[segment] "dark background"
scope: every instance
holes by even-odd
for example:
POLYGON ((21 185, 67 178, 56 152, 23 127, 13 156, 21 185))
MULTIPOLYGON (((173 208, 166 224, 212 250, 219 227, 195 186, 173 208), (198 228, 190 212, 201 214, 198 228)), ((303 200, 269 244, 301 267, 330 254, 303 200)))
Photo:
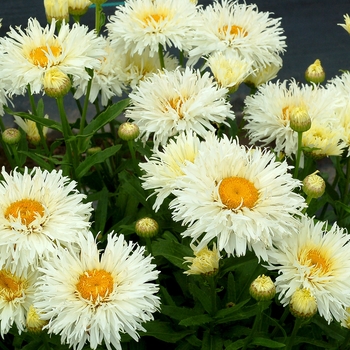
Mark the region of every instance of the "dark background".
MULTIPOLYGON (((271 16, 281 18, 281 25, 285 32, 286 37, 287 49, 283 57, 283 67, 279 73, 278 78, 282 80, 294 77, 297 81, 304 81, 304 73, 306 68, 317 59, 320 59, 326 72, 326 78, 328 79, 338 74, 340 69, 350 69, 350 35, 337 23, 344 23, 343 15, 350 12, 350 0, 260 0, 252 1, 246 0, 247 4, 255 3, 260 11, 270 12, 271 16)), ((13 0, 9 1, 1 0, 0 13, 0 18, 3 18, 0 35, 4 36, 8 30, 10 25, 14 26, 21 25, 25 29, 29 17, 36 17, 44 26, 46 22, 43 0, 13 0)), ((82 19, 82 23, 86 24, 93 28, 94 24, 94 9, 90 8, 87 13, 82 19)), ((116 2, 108 1, 103 8, 107 16, 112 15, 115 10, 116 2)), ((18 97, 16 101, 16 110, 24 110, 28 108, 25 101, 18 97)), ((213 1, 207 0, 198 1, 205 6, 213 1)), ((55 108, 51 111, 49 105, 48 114, 54 114, 55 108)))

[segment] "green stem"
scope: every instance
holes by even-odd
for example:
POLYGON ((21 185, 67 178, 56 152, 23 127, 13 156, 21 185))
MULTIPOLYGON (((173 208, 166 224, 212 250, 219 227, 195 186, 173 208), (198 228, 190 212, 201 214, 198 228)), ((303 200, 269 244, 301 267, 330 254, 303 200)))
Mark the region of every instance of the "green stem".
POLYGON ((263 304, 262 302, 258 302, 258 305, 259 309, 257 314, 256 314, 252 329, 251 329, 250 333, 246 339, 245 340, 242 350, 246 350, 249 345, 251 342, 255 334, 259 329, 261 325, 262 316, 263 312, 263 304))
POLYGON ((349 329, 343 343, 342 344, 339 349, 342 350, 344 350, 349 349, 350 341, 350 331, 349 329))
POLYGON ((287 343, 285 350, 291 350, 293 346, 294 342, 296 336, 298 331, 302 325, 303 321, 301 318, 296 318, 295 321, 291 336, 290 337, 287 343))
POLYGON ((346 204, 348 203, 348 199, 350 183, 350 158, 349 156, 347 160, 346 171, 346 181, 344 191, 343 203, 346 204))
POLYGON ((160 66, 162 70, 165 68, 164 57, 163 47, 160 43, 159 45, 158 50, 158 55, 160 63, 160 66))
POLYGON ((89 99, 92 83, 93 75, 93 71, 91 71, 90 78, 89 83, 88 81, 87 89, 84 102, 81 118, 80 125, 79 133, 80 135, 82 134, 85 127, 87 114, 87 110, 89 105, 89 99))
POLYGON ((99 35, 102 24, 101 26, 101 20, 102 4, 95 4, 95 30, 97 35, 99 35))
POLYGON ((213 316, 216 314, 217 310, 217 305, 216 298, 217 300, 216 289, 216 277, 214 276, 207 276, 207 280, 209 284, 210 288, 211 300, 211 316, 213 316))
POLYGON ((127 141, 128 146, 131 156, 133 165, 135 172, 136 175, 139 176, 141 175, 140 172, 139 166, 137 161, 136 154, 134 146, 134 141, 132 140, 128 140, 130 141, 127 141))
POLYGON ((298 179, 298 174, 300 162, 302 147, 302 132, 298 132, 298 146, 297 150, 295 166, 294 171, 294 178, 298 179))
POLYGON ((36 105, 33 95, 32 95, 30 86, 28 83, 27 88, 27 90, 30 103, 32 111, 32 113, 35 115, 37 115, 36 109, 36 105))
POLYGON ((311 202, 313 198, 314 197, 310 197, 312 196, 307 195, 306 201, 305 199, 307 205, 302 211, 303 214, 305 214, 309 206, 309 205, 311 202))
MULTIPOLYGON (((75 141, 72 140, 73 134, 68 121, 65 111, 63 101, 63 97, 59 97, 56 99, 57 103, 59 112, 62 125, 62 130, 65 142, 67 155, 68 156, 69 166, 71 169, 73 176, 74 180, 75 178, 75 169, 78 165, 78 154, 76 145, 75 141)), ((68 175, 70 174, 66 174, 64 175, 68 175)))
MULTIPOLYGON (((288 307, 286 307, 285 309, 284 307, 284 311, 279 321, 279 324, 282 328, 283 326, 283 325, 286 319, 290 312, 288 307)), ((273 338, 277 332, 280 328, 276 326, 275 327, 272 332, 270 338, 273 339, 273 338)))

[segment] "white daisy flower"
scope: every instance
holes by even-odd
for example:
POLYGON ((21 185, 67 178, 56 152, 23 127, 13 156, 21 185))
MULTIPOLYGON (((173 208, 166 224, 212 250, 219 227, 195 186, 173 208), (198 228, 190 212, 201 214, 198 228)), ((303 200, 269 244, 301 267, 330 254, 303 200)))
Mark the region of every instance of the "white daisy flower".
POLYGON ((180 221, 188 227, 181 235, 191 237, 193 241, 200 241, 198 249, 202 248, 213 239, 217 241, 217 246, 220 251, 224 250, 229 254, 240 256, 246 254, 246 249, 253 250, 258 257, 267 260, 266 248, 271 246, 273 242, 293 234, 296 230, 298 220, 294 217, 301 215, 301 211, 305 206, 304 198, 292 191, 300 185, 300 181, 293 179, 289 171, 290 167, 284 162, 275 162, 275 155, 267 150, 255 149, 247 149, 239 144, 234 140, 230 140, 225 136, 221 139, 208 135, 205 142, 201 144, 199 151, 193 163, 190 162, 182 169, 185 175, 176 179, 175 184, 176 188, 173 192, 175 197, 169 205, 173 212, 174 221, 180 221))
POLYGON ((122 349, 120 342, 120 333, 127 333, 137 342, 139 330, 144 331, 143 323, 153 319, 153 313, 158 310, 160 303, 159 298, 155 295, 159 288, 154 282, 159 273, 151 262, 151 255, 144 256, 144 248, 130 242, 126 243, 123 236, 109 234, 106 247, 101 255, 94 238, 91 233, 80 241, 81 251, 80 255, 68 249, 59 249, 57 258, 45 262, 40 270, 44 274, 39 278, 37 295, 34 305, 38 311, 43 314, 42 318, 47 319, 50 323, 45 327, 49 333, 60 334, 62 342, 67 343, 75 349, 82 349, 87 340, 91 348, 95 349, 104 341, 108 350, 112 349, 111 344, 118 350, 122 349))
POLYGON ((193 162, 198 152, 200 141, 196 135, 192 133, 181 133, 174 141, 173 139, 169 140, 168 144, 164 146, 162 150, 155 150, 152 156, 144 163, 139 163, 141 169, 145 170, 145 175, 141 176, 142 186, 145 190, 153 190, 157 198, 156 199, 153 208, 157 212, 166 197, 167 198, 175 187, 175 179, 184 174, 182 169, 186 164, 188 162, 193 162))
MULTIPOLYGON (((108 39, 105 39, 105 47, 104 47, 106 54, 101 59, 101 66, 97 69, 94 70, 92 79, 91 88, 89 96, 89 101, 93 104, 100 93, 101 96, 101 105, 106 106, 112 97, 122 95, 124 86, 119 77, 119 62, 120 58, 111 47, 108 39)), ((77 99, 86 94, 87 91, 88 81, 84 79, 77 85, 79 86, 73 96, 77 99)))
POLYGON ((193 35, 197 22, 197 8, 195 4, 188 0, 126 0, 124 5, 118 7, 114 15, 109 17, 110 23, 106 24, 113 45, 118 53, 130 51, 131 55, 138 53, 140 56, 147 48, 151 56, 158 53, 160 44, 166 50, 173 46, 182 51, 188 50, 189 46, 189 40, 193 35))
POLYGON ((260 86, 255 94, 245 97, 244 119, 248 122, 245 127, 248 131, 248 136, 252 144, 260 143, 264 146, 272 144, 276 152, 283 152, 288 156, 296 154, 298 141, 297 142, 298 135, 290 126, 290 116, 294 108, 303 109, 310 116, 311 122, 311 129, 307 132, 312 133, 314 128, 321 123, 332 125, 337 123, 336 108, 339 102, 335 89, 325 88, 322 86, 299 84, 294 80, 284 80, 283 82, 279 82, 274 83, 270 82, 260 86))
POLYGON ((308 289, 316 299, 319 314, 329 322, 334 319, 338 321, 344 319, 346 307, 350 306, 350 275, 349 244, 350 236, 345 229, 339 227, 334 223, 328 231, 326 222, 316 222, 311 218, 303 217, 300 222, 297 234, 286 236, 284 240, 279 242, 268 250, 268 269, 277 270, 279 274, 275 281, 276 287, 283 306, 288 305, 295 291, 302 288, 308 289))
POLYGON ((129 96, 131 100, 131 106, 125 111, 125 116, 133 120, 140 128, 140 136, 143 142, 147 141, 152 133, 155 149, 160 145, 165 145, 170 137, 185 131, 193 131, 200 136, 204 136, 207 130, 214 131, 215 129, 212 123, 225 123, 226 118, 234 119, 234 113, 231 109, 231 105, 226 99, 228 89, 219 87, 207 71, 203 75, 198 71, 193 71, 187 67, 184 71, 177 69, 174 71, 161 71, 157 74, 153 74, 150 78, 141 81, 139 85, 129 96))
POLYGON ((77 233, 89 227, 90 213, 92 209, 90 203, 84 204, 85 195, 78 193, 75 182, 63 176, 61 171, 54 171, 50 172, 36 168, 29 170, 25 168, 23 174, 16 170, 9 174, 3 169, 1 174, 3 179, 0 183, 0 195, 1 199, 0 212, 0 234, 2 238, 0 242, 0 265, 3 265, 12 272, 16 268, 21 268, 30 265, 34 268, 38 265, 40 260, 49 258, 54 252, 58 245, 75 244, 77 233))
POLYGON ((9 332, 13 325, 16 325, 19 334, 26 329, 26 319, 27 313, 35 297, 35 289, 34 284, 36 283, 38 274, 37 271, 33 271, 26 268, 12 272, 4 268, 0 270, 0 332, 2 337, 9 332))
POLYGON ((272 18, 268 12, 259 12, 256 4, 239 4, 238 1, 222 0, 222 2, 216 1, 200 11, 201 25, 196 32, 193 41, 194 48, 189 51, 189 64, 193 64, 197 62, 200 57, 205 56, 217 51, 223 52, 225 54, 232 52, 238 53, 244 58, 250 61, 254 61, 257 66, 265 66, 275 62, 276 56, 284 52, 286 45, 285 41, 286 37, 282 36, 283 30, 280 26, 280 18, 272 18))
MULTIPOLYGON (((144 80, 149 77, 156 73, 162 68, 158 56, 149 56, 149 50, 145 49, 143 53, 140 55, 136 53, 132 55, 128 52, 124 54, 118 53, 118 60, 117 64, 118 68, 118 78, 124 85, 128 86, 132 89, 136 88, 141 80, 144 80)), ((169 71, 175 70, 179 66, 179 62, 177 58, 173 56, 168 53, 164 54, 164 64, 165 68, 169 71)))
POLYGON ((219 85, 229 89, 230 93, 232 93, 236 91, 241 83, 252 73, 253 69, 253 61, 248 61, 247 59, 243 58, 237 54, 229 53, 231 54, 224 54, 221 52, 215 52, 209 56, 207 60, 207 64, 219 85))
POLYGON ((53 19, 51 25, 42 28, 38 20, 31 18, 28 21, 28 26, 24 31, 19 27, 10 29, 6 36, 0 39, 3 52, 0 75, 0 80, 2 79, 10 84, 8 91, 12 94, 24 94, 29 84, 32 93, 38 93, 42 91, 43 87, 43 77, 47 69, 54 67, 58 68, 65 74, 72 76, 74 87, 76 80, 89 80, 90 77, 85 68, 98 69, 105 54, 104 48, 104 40, 96 35, 94 31, 87 32, 89 27, 75 23, 70 29, 68 24, 62 23, 59 33, 55 35, 55 26, 56 20, 53 19))

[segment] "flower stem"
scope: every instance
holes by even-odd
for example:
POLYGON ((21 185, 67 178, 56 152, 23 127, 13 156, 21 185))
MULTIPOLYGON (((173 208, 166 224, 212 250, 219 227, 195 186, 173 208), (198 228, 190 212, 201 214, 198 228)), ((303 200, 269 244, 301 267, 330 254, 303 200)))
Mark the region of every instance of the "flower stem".
POLYGON ((294 171, 294 178, 297 178, 298 176, 298 174, 300 162, 302 147, 302 132, 298 132, 298 144, 296 158, 295 166, 294 171))
POLYGON ((253 338, 256 332, 260 327, 262 318, 263 306, 263 302, 258 301, 260 302, 256 303, 258 304, 258 313, 256 314, 252 329, 251 329, 250 333, 246 339, 245 340, 242 350, 246 350, 253 338))
POLYGON ((296 335, 298 331, 302 325, 303 321, 301 318, 296 318, 295 321, 291 336, 290 337, 286 345, 286 346, 285 350, 291 350, 293 346, 296 335))
POLYGON ((165 68, 164 58, 163 47, 160 43, 159 45, 158 50, 159 62, 160 60, 160 66, 162 70, 165 68))

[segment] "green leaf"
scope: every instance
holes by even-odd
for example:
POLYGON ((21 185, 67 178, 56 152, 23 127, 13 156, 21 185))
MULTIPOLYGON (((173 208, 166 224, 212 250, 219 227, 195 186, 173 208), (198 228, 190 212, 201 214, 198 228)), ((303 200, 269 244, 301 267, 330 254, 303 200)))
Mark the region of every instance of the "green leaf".
POLYGON ((198 300, 204 309, 207 313, 211 313, 213 304, 211 296, 212 291, 202 283, 201 284, 201 289, 196 283, 192 282, 189 285, 189 287, 190 291, 194 298, 198 300))
POLYGON ((285 347, 285 344, 266 338, 258 337, 257 337, 252 340, 251 344, 261 346, 268 348, 281 348, 285 347))
POLYGON ((194 255, 190 247, 181 244, 172 240, 158 239, 152 243, 152 251, 154 256, 162 256, 180 269, 185 270, 186 266, 184 263, 184 257, 194 255))
POLYGON ((51 119, 47 119, 41 116, 34 115, 29 113, 21 112, 15 112, 8 108, 4 108, 8 114, 15 115, 16 115, 24 119, 28 119, 40 124, 49 128, 52 129, 62 132, 62 128, 61 124, 51 119))
MULTIPOLYGON (((239 310, 234 310, 237 311, 232 314, 225 317, 220 317, 216 322, 216 324, 221 324, 234 321, 240 320, 247 319, 256 315, 261 310, 259 306, 257 305, 253 305, 242 308, 239 308, 239 310)), ((218 313, 215 317, 216 318, 218 317, 218 313)), ((219 312, 222 311, 221 309, 219 312)))
POLYGON ((204 334, 201 350, 222 350, 223 348, 223 338, 215 334, 211 334, 209 330, 207 330, 204 334))
POLYGON ((47 162, 47 158, 39 154, 34 151, 30 150, 31 151, 19 151, 18 153, 25 155, 25 156, 30 158, 39 166, 43 169, 50 171, 54 170, 53 169, 53 166, 49 163, 47 162))
POLYGON ((98 196, 97 205, 95 212, 94 219, 94 224, 96 232, 96 233, 105 231, 104 230, 107 219, 108 205, 109 192, 107 188, 103 187, 101 191, 98 192, 98 196))
POLYGON ((90 169, 92 167, 96 164, 104 162, 107 159, 112 156, 121 149, 121 145, 116 145, 107 148, 99 152, 87 157, 84 161, 82 161, 76 169, 76 176, 78 179, 84 176, 90 169))
POLYGON ((143 324, 143 326, 146 330, 146 332, 139 332, 140 336, 151 336, 168 343, 176 343, 180 340, 188 335, 195 333, 191 330, 186 330, 176 331, 170 323, 156 320, 154 321, 143 324))
POLYGON ((199 326, 204 324, 209 323, 213 321, 212 317, 206 314, 202 314, 204 315, 198 315, 186 318, 179 322, 179 325, 186 326, 184 327, 195 326, 199 326))
POLYGON ((113 121, 116 117, 120 115, 129 104, 130 99, 124 99, 110 106, 104 111, 101 113, 87 125, 84 129, 82 134, 86 136, 91 136, 94 134, 104 126, 109 123, 113 121))

